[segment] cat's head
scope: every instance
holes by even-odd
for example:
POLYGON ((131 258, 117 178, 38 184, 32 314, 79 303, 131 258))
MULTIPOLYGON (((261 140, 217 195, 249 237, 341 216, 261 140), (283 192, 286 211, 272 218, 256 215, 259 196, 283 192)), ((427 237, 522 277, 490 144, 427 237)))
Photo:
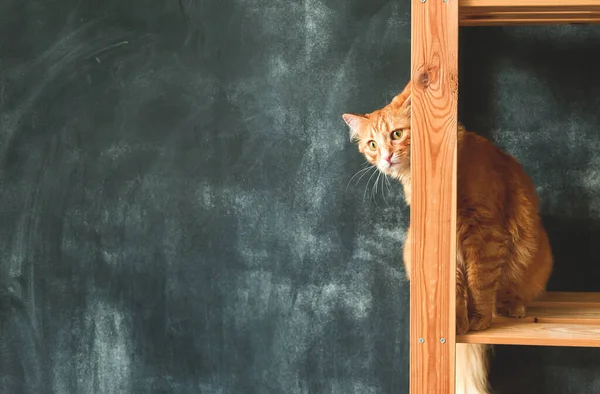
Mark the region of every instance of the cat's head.
POLYGON ((410 81, 403 91, 384 107, 371 113, 363 115, 351 114, 343 114, 342 117, 350 128, 350 139, 357 142, 359 150, 371 164, 375 166, 382 172, 395 178, 400 179, 410 173, 410 145, 411 137, 410 133, 411 119, 411 86, 410 81))

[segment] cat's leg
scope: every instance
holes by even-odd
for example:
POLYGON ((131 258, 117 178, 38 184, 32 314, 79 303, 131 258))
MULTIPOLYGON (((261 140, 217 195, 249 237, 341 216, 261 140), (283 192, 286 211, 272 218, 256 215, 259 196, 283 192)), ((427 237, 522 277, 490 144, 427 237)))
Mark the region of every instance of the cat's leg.
POLYGON ((499 289, 496 299, 496 310, 497 314, 507 317, 522 318, 526 316, 527 312, 526 301, 522 299, 516 295, 514 290, 503 289, 499 289))
POLYGON ((456 293, 456 335, 465 335, 469 330, 470 326, 468 312, 468 305, 467 301, 468 299, 467 282, 465 266, 460 249, 457 250, 456 293))
POLYGON ((553 265, 553 258, 548 238, 545 230, 540 223, 531 234, 535 234, 534 242, 518 242, 513 249, 508 261, 507 272, 498 291, 496 305, 496 312, 503 316, 521 318, 527 315, 527 304, 540 295, 545 290, 553 265))
POLYGON ((508 252, 508 234, 499 226, 479 224, 471 227, 463 243, 463 253, 465 261, 468 284, 470 330, 483 330, 490 327, 495 308, 496 294, 503 269, 506 263, 508 252))

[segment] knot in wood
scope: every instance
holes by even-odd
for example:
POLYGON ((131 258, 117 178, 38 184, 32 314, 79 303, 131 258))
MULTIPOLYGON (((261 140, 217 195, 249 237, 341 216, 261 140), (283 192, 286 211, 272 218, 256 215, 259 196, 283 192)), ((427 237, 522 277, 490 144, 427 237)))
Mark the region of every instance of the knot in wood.
POLYGON ((429 86, 430 82, 430 77, 428 72, 424 72, 420 74, 418 78, 418 82, 419 86, 423 88, 427 88, 429 86))

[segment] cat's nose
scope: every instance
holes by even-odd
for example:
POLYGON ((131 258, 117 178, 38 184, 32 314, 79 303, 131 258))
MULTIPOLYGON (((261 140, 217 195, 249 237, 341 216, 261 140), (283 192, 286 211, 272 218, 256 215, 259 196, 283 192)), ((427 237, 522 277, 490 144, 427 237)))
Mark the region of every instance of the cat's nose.
POLYGON ((388 162, 389 163, 391 163, 391 159, 393 155, 394 154, 387 154, 389 155, 384 156, 384 160, 388 162))

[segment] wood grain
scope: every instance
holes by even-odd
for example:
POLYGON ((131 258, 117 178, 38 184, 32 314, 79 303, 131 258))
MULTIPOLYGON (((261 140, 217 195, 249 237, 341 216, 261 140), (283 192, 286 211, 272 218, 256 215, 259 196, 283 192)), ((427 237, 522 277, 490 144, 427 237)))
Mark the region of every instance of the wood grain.
POLYGON ((597 0, 460 0, 460 7, 473 7, 509 10, 522 9, 536 10, 545 9, 565 10, 572 9, 586 9, 596 7, 600 7, 600 2, 597 0))
POLYGON ((600 0, 460 0, 460 25, 465 26, 500 25, 528 25, 551 24, 565 24, 576 23, 583 24, 600 23, 600 0))
POLYGON ((529 305, 526 318, 521 319, 514 319, 496 316, 490 329, 478 332, 472 332, 466 335, 457 337, 457 342, 470 343, 553 346, 571 346, 600 347, 600 293, 558 293, 548 293, 529 305))
POLYGON ((472 26, 519 26, 528 25, 532 26, 539 25, 550 25, 583 24, 600 24, 600 16, 590 18, 579 18, 575 20, 571 18, 562 18, 544 19, 534 18, 530 19, 524 18, 509 18, 487 19, 484 20, 480 19, 461 19, 460 25, 465 27, 472 26))
POLYGON ((412 48, 411 69, 412 91, 411 160, 412 191, 410 216, 412 239, 412 269, 410 307, 410 394, 434 393, 439 394, 454 394, 455 368, 456 196, 456 155, 458 72, 458 4, 456 0, 442 1, 430 1, 412 0, 412 48))

